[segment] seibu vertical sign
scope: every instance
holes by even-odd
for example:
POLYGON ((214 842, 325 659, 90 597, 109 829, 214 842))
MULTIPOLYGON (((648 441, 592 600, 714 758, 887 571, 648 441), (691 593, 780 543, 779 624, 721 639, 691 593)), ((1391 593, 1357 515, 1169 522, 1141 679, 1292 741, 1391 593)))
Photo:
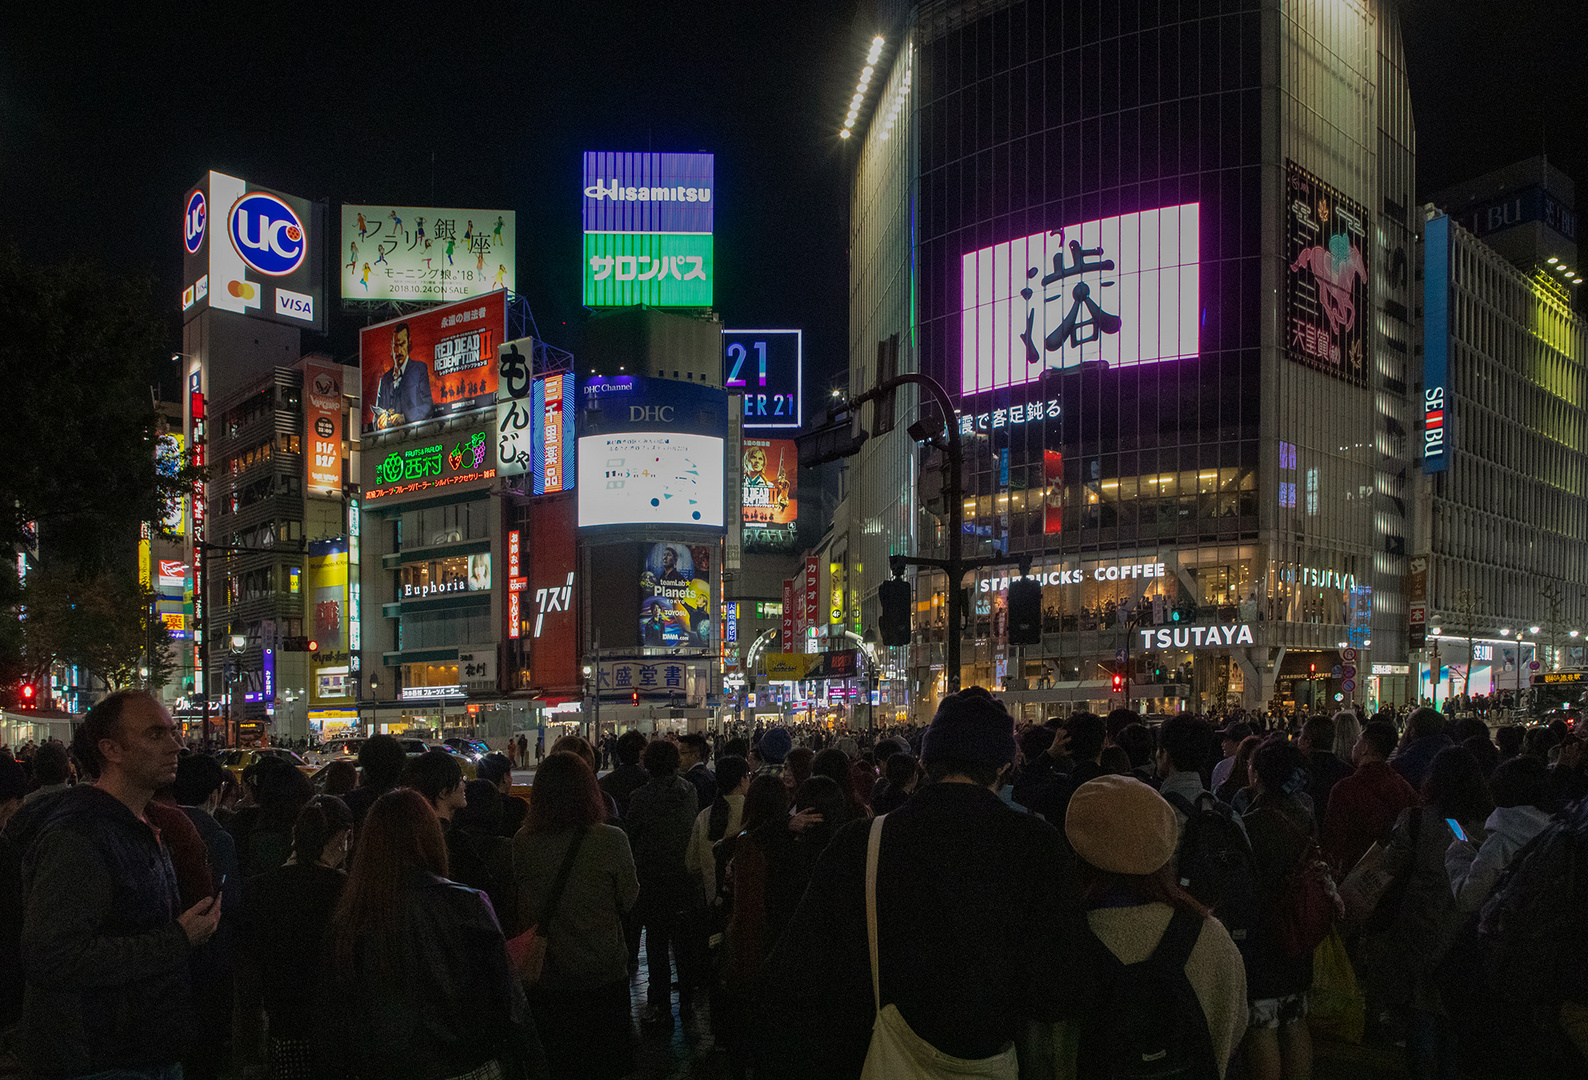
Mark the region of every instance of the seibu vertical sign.
POLYGON ((1447 471, 1450 454, 1450 442, 1448 432, 1448 362, 1450 331, 1450 281, 1451 233, 1449 217, 1441 214, 1430 219, 1425 226, 1424 251, 1424 370, 1423 471, 1427 474, 1447 471))
POLYGON ((341 365, 311 359, 305 361, 303 375, 304 382, 305 436, 309 445, 305 454, 306 489, 310 495, 338 496, 343 490, 342 447, 343 401, 341 365))

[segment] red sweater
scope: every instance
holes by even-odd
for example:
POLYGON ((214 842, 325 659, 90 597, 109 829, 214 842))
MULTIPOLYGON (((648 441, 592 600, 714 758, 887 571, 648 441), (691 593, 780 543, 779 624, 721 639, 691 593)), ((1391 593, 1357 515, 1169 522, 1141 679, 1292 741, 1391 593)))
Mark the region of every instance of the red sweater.
POLYGON ((1321 846, 1327 858, 1341 875, 1347 873, 1375 841, 1388 836, 1402 810, 1420 803, 1418 795, 1407 781, 1382 761, 1369 761, 1359 766, 1353 774, 1338 781, 1331 790, 1321 833, 1321 846))

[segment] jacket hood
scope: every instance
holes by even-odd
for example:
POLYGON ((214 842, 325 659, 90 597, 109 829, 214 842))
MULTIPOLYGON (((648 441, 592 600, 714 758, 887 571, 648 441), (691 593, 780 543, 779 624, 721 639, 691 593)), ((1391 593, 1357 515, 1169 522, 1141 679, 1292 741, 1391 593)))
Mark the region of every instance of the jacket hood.
POLYGON ((80 783, 72 787, 42 797, 20 809, 8 824, 6 832, 23 850, 27 850, 46 830, 90 819, 103 820, 109 816, 127 822, 136 821, 126 806, 113 796, 89 783, 80 783))
POLYGON ((1497 808, 1486 820, 1485 827, 1491 835, 1496 834, 1502 835, 1519 847, 1526 844, 1550 824, 1553 815, 1531 805, 1497 808))

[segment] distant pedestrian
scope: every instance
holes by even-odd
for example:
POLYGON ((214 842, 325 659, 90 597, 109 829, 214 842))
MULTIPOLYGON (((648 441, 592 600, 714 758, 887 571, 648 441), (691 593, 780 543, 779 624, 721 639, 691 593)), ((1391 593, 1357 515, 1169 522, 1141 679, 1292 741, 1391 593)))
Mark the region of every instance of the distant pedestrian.
POLYGON ((377 734, 367 739, 357 754, 360 771, 359 786, 344 797, 344 802, 354 817, 355 825, 361 823, 364 815, 378 798, 395 787, 407 760, 406 752, 396 738, 388 734, 377 734))
POLYGON ((646 1004, 640 1015, 642 1024, 671 1028, 674 1023, 671 1004, 672 970, 670 953, 678 953, 681 1007, 691 1004, 694 972, 688 971, 688 958, 682 949, 674 948, 679 930, 679 913, 688 906, 693 892, 686 863, 687 848, 697 810, 696 788, 677 774, 680 757, 677 746, 664 739, 655 739, 645 747, 643 762, 649 781, 631 794, 624 826, 629 838, 641 887, 637 912, 644 931, 649 980, 646 1004))

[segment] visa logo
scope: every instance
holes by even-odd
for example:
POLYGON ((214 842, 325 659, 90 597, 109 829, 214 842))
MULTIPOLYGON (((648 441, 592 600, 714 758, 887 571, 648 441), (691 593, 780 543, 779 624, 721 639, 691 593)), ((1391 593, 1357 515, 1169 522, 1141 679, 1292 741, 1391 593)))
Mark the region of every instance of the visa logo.
POLYGON ((277 288, 276 293, 276 314, 311 322, 314 321, 314 312, 313 297, 288 290, 277 288))

